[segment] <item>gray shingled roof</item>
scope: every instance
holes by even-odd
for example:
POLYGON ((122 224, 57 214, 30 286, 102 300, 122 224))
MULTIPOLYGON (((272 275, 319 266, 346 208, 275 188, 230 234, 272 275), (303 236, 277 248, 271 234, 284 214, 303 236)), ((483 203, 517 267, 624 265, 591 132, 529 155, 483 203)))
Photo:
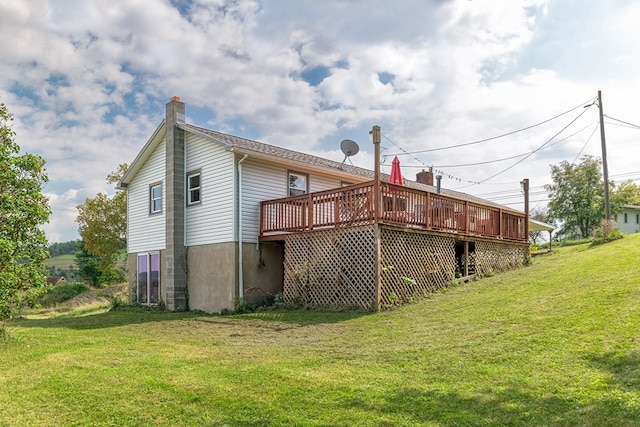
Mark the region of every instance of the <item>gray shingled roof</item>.
MULTIPOLYGON (((274 157, 274 159, 284 159, 333 171, 339 171, 369 179, 374 179, 374 171, 312 155, 264 143, 243 138, 187 124, 180 124, 179 128, 209 137, 228 147, 242 151, 252 152, 274 157)), ((462 192, 441 188, 441 194, 471 202, 493 206, 513 211, 514 209, 462 192)), ((404 183, 407 187, 425 191, 436 192, 436 187, 408 180, 404 183)), ((388 181, 390 175, 381 174, 382 181, 388 181)))

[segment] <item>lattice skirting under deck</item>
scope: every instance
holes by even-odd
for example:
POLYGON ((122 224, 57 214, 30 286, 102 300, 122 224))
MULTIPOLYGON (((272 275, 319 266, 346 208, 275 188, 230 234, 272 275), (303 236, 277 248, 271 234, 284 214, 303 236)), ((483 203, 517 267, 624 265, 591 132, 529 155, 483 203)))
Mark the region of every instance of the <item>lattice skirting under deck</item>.
POLYGON ((286 301, 297 301, 318 306, 340 306, 355 307, 375 310, 375 275, 374 271, 375 249, 374 226, 342 228, 306 233, 292 234, 285 237, 284 276, 284 296, 286 301))
POLYGON ((491 272, 502 272, 522 266, 529 255, 529 248, 527 244, 509 243, 498 241, 478 241, 476 244, 476 273, 479 275, 485 275, 491 272))
MULTIPOLYGON (((455 279, 456 269, 455 241, 453 236, 380 226, 380 290, 378 295, 376 288, 375 265, 376 242, 374 225, 343 228, 287 235, 284 239, 284 300, 320 306, 336 306, 378 310, 396 306, 417 297, 443 288, 455 279)), ((522 266, 528 254, 528 246, 511 242, 475 240, 475 252, 470 254, 469 262, 476 273, 481 275, 494 271, 502 271, 522 266)))

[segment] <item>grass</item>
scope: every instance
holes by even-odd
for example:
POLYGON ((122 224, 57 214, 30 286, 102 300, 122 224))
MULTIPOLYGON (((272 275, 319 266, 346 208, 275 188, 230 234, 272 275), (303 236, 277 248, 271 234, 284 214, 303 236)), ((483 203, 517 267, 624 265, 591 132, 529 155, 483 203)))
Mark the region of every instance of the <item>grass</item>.
POLYGON ((73 312, 64 316, 17 320, 7 326, 10 337, 0 344, 0 425, 20 426, 99 425, 314 426, 525 426, 534 425, 565 426, 640 425, 640 235, 596 247, 581 245, 558 249, 551 255, 534 258, 532 266, 458 286, 394 311, 372 314, 267 311, 237 316, 209 316, 196 313, 165 313, 149 311, 73 312))
POLYGON ((49 258, 47 261, 47 267, 54 267, 57 269, 68 269, 72 267, 76 268, 75 260, 75 256, 71 254, 65 254, 67 255, 62 255, 54 257, 49 258))

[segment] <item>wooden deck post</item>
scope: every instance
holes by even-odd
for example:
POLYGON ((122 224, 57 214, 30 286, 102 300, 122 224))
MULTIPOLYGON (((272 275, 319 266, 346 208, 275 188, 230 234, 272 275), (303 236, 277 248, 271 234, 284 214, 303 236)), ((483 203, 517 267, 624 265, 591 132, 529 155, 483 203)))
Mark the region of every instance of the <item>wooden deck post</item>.
POLYGON ((314 210, 312 194, 310 192, 307 196, 307 198, 306 203, 308 212, 307 213, 307 225, 306 229, 311 230, 313 229, 313 208, 314 210))
POLYGON ((465 240, 464 245, 464 266, 463 277, 467 277, 469 274, 469 242, 465 240))
POLYGON ((465 200, 464 205, 465 225, 465 234, 469 234, 470 230, 470 217, 469 202, 465 200))
POLYGON ((381 261, 382 263, 381 254, 381 235, 378 222, 373 224, 374 230, 374 275, 375 296, 374 301, 375 306, 374 311, 379 312, 381 308, 381 274, 382 270, 381 261))
POLYGON ((381 215, 381 196, 380 173, 380 149, 381 139, 380 126, 374 125, 371 132, 374 146, 374 192, 375 196, 374 201, 374 222, 378 222, 381 215))
POLYGON ((425 225, 427 229, 431 229, 431 203, 430 192, 427 192, 426 195, 425 214, 425 225))

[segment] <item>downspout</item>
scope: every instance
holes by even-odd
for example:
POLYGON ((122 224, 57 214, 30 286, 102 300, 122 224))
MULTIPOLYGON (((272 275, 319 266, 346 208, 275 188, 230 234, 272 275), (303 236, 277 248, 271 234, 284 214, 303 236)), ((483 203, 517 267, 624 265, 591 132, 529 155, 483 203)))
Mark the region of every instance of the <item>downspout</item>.
POLYGON ((238 274, 239 298, 243 298, 244 289, 243 278, 243 249, 242 244, 243 228, 242 223, 243 225, 242 190, 242 162, 249 156, 246 153, 243 158, 238 161, 238 235, 238 241, 239 245, 238 256, 238 274))

